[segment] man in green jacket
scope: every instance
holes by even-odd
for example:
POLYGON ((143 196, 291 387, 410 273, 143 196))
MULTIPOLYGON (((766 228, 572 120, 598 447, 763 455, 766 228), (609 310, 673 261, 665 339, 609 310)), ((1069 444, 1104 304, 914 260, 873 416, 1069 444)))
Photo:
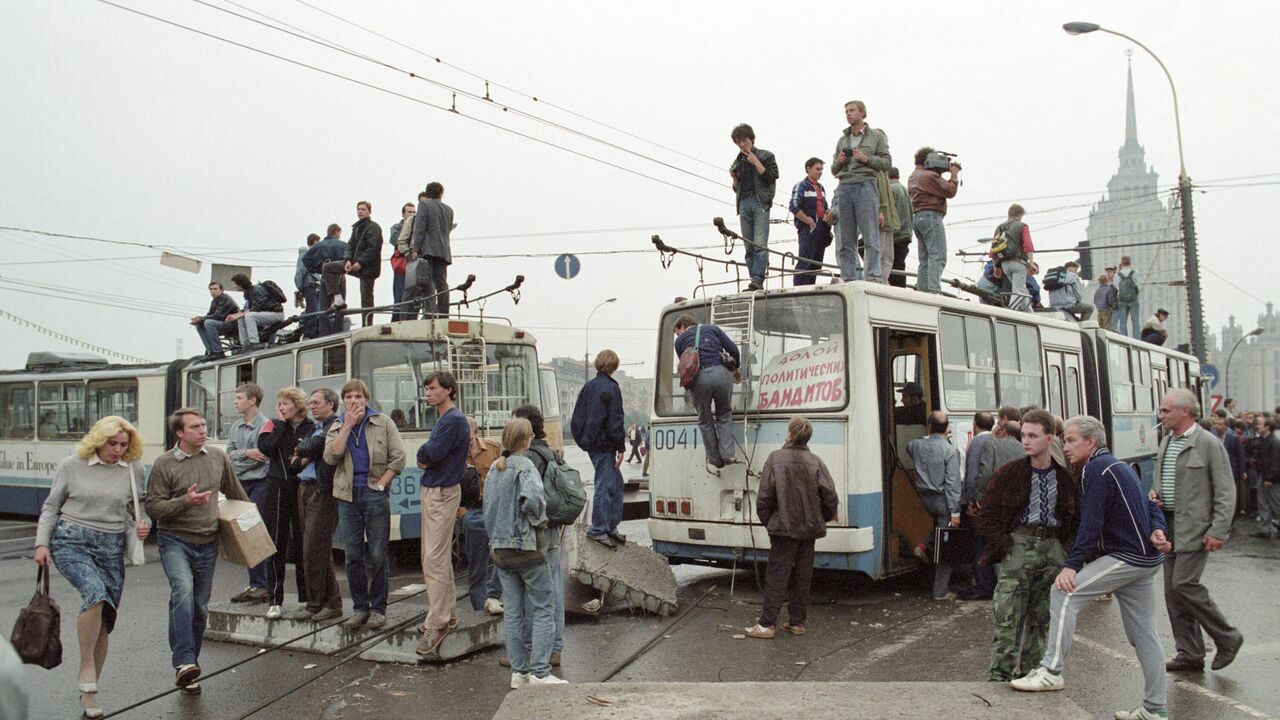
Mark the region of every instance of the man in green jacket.
POLYGON ((888 171, 892 164, 887 137, 884 133, 873 129, 865 122, 867 115, 866 104, 859 100, 851 100, 844 105, 845 117, 848 124, 838 140, 831 167, 833 175, 841 180, 835 194, 834 203, 838 218, 840 245, 837 255, 843 281, 864 279, 862 261, 858 253, 859 235, 861 235, 866 255, 866 280, 879 282, 881 278, 879 228, 880 199, 875 184, 877 171, 888 171))
POLYGON ((1209 554, 1222 548, 1228 538, 1235 507, 1235 484, 1225 448, 1215 435, 1200 428, 1196 420, 1200 409, 1194 394, 1182 388, 1166 393, 1159 408, 1160 421, 1166 432, 1157 455, 1152 497, 1163 509, 1173 545, 1165 560, 1165 598, 1175 640, 1176 656, 1165 665, 1168 671, 1202 671, 1206 652, 1201 627, 1213 640, 1217 651, 1212 664, 1214 670, 1224 669, 1233 661, 1244 641, 1243 634, 1226 619, 1200 582, 1209 554))

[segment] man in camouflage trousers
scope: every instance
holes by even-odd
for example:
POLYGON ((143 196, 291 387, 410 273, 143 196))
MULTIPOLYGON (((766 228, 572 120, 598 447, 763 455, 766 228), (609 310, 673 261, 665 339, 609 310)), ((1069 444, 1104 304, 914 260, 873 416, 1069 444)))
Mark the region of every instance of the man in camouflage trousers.
POLYGON ((1021 427, 1024 458, 1007 463, 995 471, 986 490, 976 518, 976 528, 986 545, 980 564, 997 566, 997 582, 992 601, 995 629, 989 680, 1006 681, 1021 677, 1039 664, 1043 656, 1050 617, 1050 591, 1066 557, 1064 549, 1070 547, 1078 522, 1078 490, 1071 470, 1054 459, 1050 449, 1055 427, 1054 417, 1039 409, 1024 414, 1021 427))

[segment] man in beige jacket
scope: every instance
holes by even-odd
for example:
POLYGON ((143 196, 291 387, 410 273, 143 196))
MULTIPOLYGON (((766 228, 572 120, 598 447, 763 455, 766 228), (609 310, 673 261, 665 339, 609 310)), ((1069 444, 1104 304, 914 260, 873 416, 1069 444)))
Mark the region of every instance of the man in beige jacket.
POLYGON ((1235 506, 1235 485, 1226 451, 1215 435, 1200 428, 1197 422, 1200 408, 1195 396, 1189 390, 1177 389, 1165 394, 1159 409, 1160 422, 1166 431, 1157 454, 1152 496, 1163 508, 1173 545, 1165 560, 1165 598, 1175 641, 1176 655, 1165 665, 1168 671, 1202 671, 1204 666, 1205 648, 1201 627, 1213 639, 1216 649, 1212 670, 1224 669, 1233 661, 1244 640, 1242 633, 1228 621, 1200 582, 1209 554, 1222 548, 1228 538, 1235 506))

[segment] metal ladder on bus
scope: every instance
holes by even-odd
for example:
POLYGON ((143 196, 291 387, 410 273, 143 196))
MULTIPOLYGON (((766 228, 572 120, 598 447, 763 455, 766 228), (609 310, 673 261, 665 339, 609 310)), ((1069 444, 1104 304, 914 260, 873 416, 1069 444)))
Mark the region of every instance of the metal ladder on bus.
MULTIPOLYGON (((749 407, 750 396, 753 391, 750 384, 750 365, 753 354, 751 350, 751 330, 754 318, 754 297, 741 297, 721 296, 712 299, 710 318, 710 322, 718 327, 738 346, 740 353, 742 374, 745 380, 740 386, 735 386, 735 394, 740 392, 742 396, 741 408, 749 407)), ((749 436, 746 416, 744 412, 743 429, 742 461, 746 463, 748 473, 752 472, 749 461, 752 458, 747 446, 749 436)))
POLYGON ((449 365, 458 385, 460 399, 459 408, 465 415, 474 419, 480 428, 491 427, 489 420, 488 385, 486 374, 486 346, 483 338, 475 338, 459 344, 449 343, 449 365))

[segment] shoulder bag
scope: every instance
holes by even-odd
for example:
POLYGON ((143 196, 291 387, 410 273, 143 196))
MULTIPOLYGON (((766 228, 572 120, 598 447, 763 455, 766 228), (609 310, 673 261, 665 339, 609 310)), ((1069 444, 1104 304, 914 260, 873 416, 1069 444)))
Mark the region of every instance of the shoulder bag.
POLYGON ((46 669, 53 669, 62 663, 62 647, 60 639, 60 609, 49 593, 49 567, 38 565, 36 593, 26 607, 21 610, 10 637, 10 641, 24 663, 38 665, 46 669))
POLYGON ((144 542, 137 537, 137 523, 143 518, 136 481, 136 465, 130 464, 130 485, 134 510, 134 522, 132 526, 126 528, 126 549, 125 560, 127 565, 138 567, 144 565, 145 561, 144 542))

